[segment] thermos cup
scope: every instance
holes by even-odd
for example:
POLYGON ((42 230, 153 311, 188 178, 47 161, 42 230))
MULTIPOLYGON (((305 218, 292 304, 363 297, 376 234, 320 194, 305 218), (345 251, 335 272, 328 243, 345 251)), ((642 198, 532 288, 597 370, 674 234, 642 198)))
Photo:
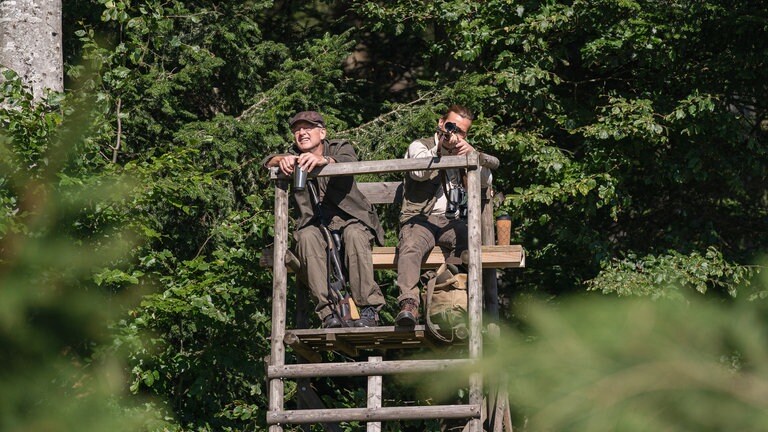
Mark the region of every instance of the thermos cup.
POLYGON ((301 191, 305 189, 307 180, 307 171, 301 168, 297 162, 294 172, 294 190, 301 191))

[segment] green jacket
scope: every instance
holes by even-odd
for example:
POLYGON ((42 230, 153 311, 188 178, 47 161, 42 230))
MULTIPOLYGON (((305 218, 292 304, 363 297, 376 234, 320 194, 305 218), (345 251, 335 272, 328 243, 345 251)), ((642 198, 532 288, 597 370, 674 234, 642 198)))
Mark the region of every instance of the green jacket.
MULTIPOLYGON (((368 227, 374 233, 377 244, 384 245, 384 232, 374 208, 358 188, 354 176, 317 177, 318 193, 327 221, 337 214, 343 219, 355 218, 368 227)), ((293 191, 293 196, 297 213, 297 219, 296 230, 316 222, 314 209, 311 202, 308 188, 302 191, 293 191)), ((331 158, 338 162, 355 162, 359 160, 351 143, 346 140, 323 140, 324 150, 323 155, 331 158)), ((273 154, 266 157, 263 161, 264 166, 273 157, 278 154, 273 154)), ((299 155, 298 149, 294 145, 289 154, 299 155)))

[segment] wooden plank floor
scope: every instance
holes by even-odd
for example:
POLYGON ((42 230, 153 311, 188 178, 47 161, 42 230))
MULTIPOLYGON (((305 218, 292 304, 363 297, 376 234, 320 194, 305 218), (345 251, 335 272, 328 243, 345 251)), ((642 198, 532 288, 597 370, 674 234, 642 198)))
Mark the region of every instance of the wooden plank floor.
POLYGON ((435 340, 430 336, 424 325, 418 325, 413 328, 390 326, 385 326, 362 328, 304 329, 290 329, 286 331, 285 340, 286 345, 293 348, 299 354, 311 352, 332 351, 338 351, 351 356, 357 356, 363 350, 409 349, 424 348, 434 348, 436 344, 435 340))

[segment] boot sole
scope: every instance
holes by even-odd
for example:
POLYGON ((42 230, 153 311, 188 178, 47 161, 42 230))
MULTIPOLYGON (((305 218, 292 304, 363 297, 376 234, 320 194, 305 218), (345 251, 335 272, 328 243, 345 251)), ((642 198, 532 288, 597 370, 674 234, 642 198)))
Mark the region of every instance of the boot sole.
POLYGON ((331 320, 326 323, 325 321, 321 326, 321 328, 341 328, 343 325, 341 321, 337 319, 333 320, 331 320))
POLYGON ((359 321, 355 323, 354 327, 375 327, 379 326, 379 325, 378 321, 372 322, 363 322, 359 321))

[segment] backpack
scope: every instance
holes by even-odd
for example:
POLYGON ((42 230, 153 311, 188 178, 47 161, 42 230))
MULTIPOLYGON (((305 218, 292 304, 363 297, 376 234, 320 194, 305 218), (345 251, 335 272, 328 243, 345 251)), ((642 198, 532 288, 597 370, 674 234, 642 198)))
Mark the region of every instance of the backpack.
POLYGON ((444 263, 436 270, 430 270, 422 275, 421 280, 426 289, 421 293, 425 311, 427 328, 434 337, 441 341, 449 343, 456 339, 463 340, 468 337, 467 318, 467 274, 459 272, 456 266, 444 263))

